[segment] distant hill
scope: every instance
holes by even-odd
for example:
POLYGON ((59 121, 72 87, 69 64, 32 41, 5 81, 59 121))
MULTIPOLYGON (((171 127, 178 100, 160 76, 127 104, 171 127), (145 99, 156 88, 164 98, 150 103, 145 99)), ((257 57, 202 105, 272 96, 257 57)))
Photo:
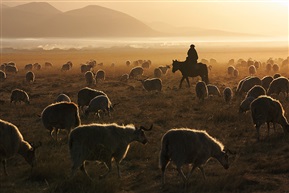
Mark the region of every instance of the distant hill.
POLYGON ((1 21, 2 29, 2 37, 65 37, 69 38, 76 37, 122 37, 153 36, 161 35, 162 34, 152 29, 142 22, 126 14, 110 9, 95 5, 88 6, 83 8, 65 12, 61 12, 49 4, 42 2, 30 3, 14 7, 2 7, 2 17, 1 21))

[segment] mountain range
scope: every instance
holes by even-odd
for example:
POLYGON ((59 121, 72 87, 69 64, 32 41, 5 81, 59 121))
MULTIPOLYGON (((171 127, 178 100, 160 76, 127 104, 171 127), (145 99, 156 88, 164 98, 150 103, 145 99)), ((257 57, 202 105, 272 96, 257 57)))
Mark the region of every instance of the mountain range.
POLYGON ((170 36, 208 36, 212 35, 223 36, 234 36, 245 35, 225 31, 196 28, 178 28, 162 23, 145 23, 127 14, 114 10, 96 5, 91 5, 81 8, 65 12, 60 11, 48 3, 42 2, 34 2, 12 7, 1 4, 1 19, 2 37, 7 38, 24 38, 61 37, 71 38, 92 37, 147 37, 170 36))

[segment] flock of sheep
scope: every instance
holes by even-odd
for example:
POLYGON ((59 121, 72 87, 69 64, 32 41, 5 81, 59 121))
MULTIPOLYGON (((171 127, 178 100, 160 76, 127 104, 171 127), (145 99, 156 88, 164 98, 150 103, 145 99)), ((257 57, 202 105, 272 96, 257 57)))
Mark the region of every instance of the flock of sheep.
MULTIPOLYGON (((136 141, 145 144, 149 141, 144 133, 153 129, 153 124, 149 129, 143 126, 137 127, 132 124, 128 125, 119 125, 115 123, 82 125, 80 116, 81 112, 86 118, 90 113, 97 114, 100 118, 100 111, 106 112, 109 116, 114 107, 107 94, 102 91, 86 87, 78 91, 76 105, 66 94, 60 94, 53 103, 44 108, 41 114, 41 119, 45 128, 50 131, 51 137, 57 141, 60 128, 68 131, 68 145, 72 163, 72 177, 79 168, 90 178, 85 169, 85 161, 92 161, 97 160, 103 162, 109 170, 99 178, 104 178, 111 170, 111 162, 114 158, 120 177, 119 164, 126 155, 132 142, 136 141)), ((222 94, 216 85, 200 81, 196 83, 195 92, 198 99, 205 103, 206 98, 211 95, 223 96, 225 102, 230 103, 234 92, 237 98, 246 94, 240 105, 239 112, 251 111, 252 119, 257 131, 257 139, 259 140, 259 129, 262 124, 267 123, 269 134, 270 123, 281 125, 285 132, 289 132, 289 125, 282 105, 278 100, 271 97, 283 93, 288 101, 289 94, 288 90, 289 86, 288 78, 278 74, 261 78, 255 76, 257 70, 262 68, 260 62, 250 62, 245 63, 248 65, 249 76, 240 80, 235 92, 229 87, 224 88, 222 94)), ((162 184, 165 184, 165 170, 170 161, 174 162, 185 184, 196 168, 200 169, 205 179, 203 167, 210 158, 216 158, 225 169, 229 168, 228 154, 230 151, 219 141, 210 136, 206 131, 184 128, 175 128, 167 131, 162 137, 159 159, 162 176, 162 184), (182 167, 186 164, 194 164, 188 175, 183 174, 182 167)), ((0 119, 0 159, 4 167, 4 172, 7 176, 6 161, 18 153, 33 167, 36 163, 35 151, 41 144, 31 144, 24 140, 16 125, 0 119)), ((145 68, 150 68, 151 60, 147 61, 138 61, 128 74, 123 74, 119 80, 125 82, 129 79, 134 79, 140 81, 146 91, 162 91, 162 83, 161 76, 167 73, 170 66, 162 66, 154 69, 154 78, 141 79, 145 68)), ((95 61, 90 61, 86 64, 82 64, 80 70, 89 86, 100 80, 105 82, 105 70, 99 70, 94 74, 95 61)), ((19 102, 30 103, 29 96, 24 90, 14 89, 11 93, 10 103, 15 103, 19 102)), ((7 72, 18 72, 15 62, 1 65, 0 76, 0 81, 5 81, 7 72)), ((32 69, 39 70, 42 66, 29 64, 25 66, 27 82, 32 82, 36 79, 32 69)), ((239 73, 237 69, 238 65, 233 66, 235 61, 229 61, 228 75, 238 77, 239 73)), ((270 71, 269 66, 277 73, 279 69, 278 64, 272 64, 268 59, 266 69, 270 71)), ((73 67, 72 62, 68 62, 61 67, 61 71, 68 71, 73 67)), ((52 67, 52 63, 45 63, 45 67, 52 67)), ((127 60, 126 65, 133 64, 127 60)), ((288 57, 287 64, 283 64, 288 66, 288 57)))

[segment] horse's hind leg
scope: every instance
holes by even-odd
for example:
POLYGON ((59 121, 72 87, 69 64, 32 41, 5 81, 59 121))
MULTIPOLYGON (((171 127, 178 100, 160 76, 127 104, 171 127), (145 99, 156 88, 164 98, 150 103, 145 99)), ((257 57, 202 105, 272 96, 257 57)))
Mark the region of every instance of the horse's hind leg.
POLYGON ((182 83, 185 78, 186 77, 182 77, 181 82, 180 80, 179 88, 181 88, 182 87, 182 83))
POLYGON ((186 82, 187 80, 188 87, 190 87, 190 84, 189 79, 190 78, 186 77, 186 82))

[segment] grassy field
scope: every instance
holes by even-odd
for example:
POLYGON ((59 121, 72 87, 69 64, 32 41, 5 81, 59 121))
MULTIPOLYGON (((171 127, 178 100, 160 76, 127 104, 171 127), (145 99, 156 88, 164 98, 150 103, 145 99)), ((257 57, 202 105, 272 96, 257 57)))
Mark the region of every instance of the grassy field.
MULTIPOLYGON (((74 193, 83 192, 183 192, 182 181, 173 164, 169 165, 166 175, 167 183, 165 187, 161 188, 161 174, 158 164, 161 137, 168 129, 183 127, 205 130, 212 136, 216 138, 236 154, 230 156, 230 168, 226 170, 214 159, 210 160, 204 168, 207 177, 204 181, 200 171, 196 170, 193 174, 187 192, 289 192, 289 136, 284 134, 280 126, 267 137, 266 126, 261 126, 261 141, 256 142, 256 132, 249 113, 238 115, 239 104, 243 98, 234 96, 230 104, 226 104, 222 97, 214 96, 207 99, 202 103, 197 100, 195 93, 195 85, 199 78, 190 79, 192 87, 187 89, 185 81, 181 90, 177 89, 181 78, 179 71, 174 74, 170 71, 162 77, 163 87, 163 92, 148 92, 144 91, 139 81, 131 80, 125 83, 119 81, 119 77, 124 73, 128 73, 132 67, 125 66, 126 60, 134 61, 139 59, 152 60, 152 66, 145 70, 144 77, 152 77, 154 68, 163 65, 170 65, 173 59, 185 60, 187 49, 130 49, 112 48, 81 51, 77 50, 29 51, 6 51, 1 54, 1 63, 13 61, 17 64, 19 70, 18 74, 8 74, 6 80, 0 83, 0 98, 6 102, 0 106, 0 118, 16 125, 28 142, 41 141, 43 145, 37 151, 38 165, 31 171, 30 167, 21 156, 17 155, 8 161, 7 168, 9 176, 5 177, 1 166, 0 173, 0 192, 7 193, 57 192, 61 193, 68 192, 74 193), (53 141, 38 116, 46 106, 54 102, 58 94, 65 93, 75 102, 77 101, 77 92, 87 85, 83 75, 80 71, 80 64, 91 59, 95 59, 98 63, 103 62, 106 73, 106 80, 89 87, 106 92, 113 103, 118 103, 111 117, 105 116, 101 118, 90 116, 86 119, 81 115, 82 123, 110 123, 142 125, 148 127, 154 123, 153 131, 147 132, 149 143, 145 145, 137 143, 132 144, 126 158, 122 162, 120 166, 122 178, 118 178, 115 164, 113 162, 113 171, 103 180, 98 180, 98 176, 106 171, 104 165, 92 162, 87 165, 87 171, 94 181, 90 182, 79 170, 74 178, 69 178, 71 165, 65 131, 60 133, 62 140, 58 142, 53 141), (43 65, 47 60, 53 64, 53 68, 34 71, 37 80, 31 84, 25 82, 25 73, 24 66, 29 63, 39 63, 43 65), (26 91, 30 97, 30 105, 20 104, 10 104, 10 92, 17 87, 26 91), (61 65, 71 60, 73 64, 72 70, 64 73, 60 71, 61 65), (111 63, 115 63, 115 67, 111 67, 111 63)), ((210 83, 217 85, 222 92, 225 87, 235 88, 240 79, 248 75, 247 67, 239 68, 240 76, 236 78, 227 76, 227 63, 232 57, 236 60, 242 58, 246 60, 250 58, 263 62, 270 58, 287 58, 289 49, 267 49, 240 50, 236 49, 212 50, 199 49, 199 57, 208 59, 213 58, 218 61, 209 73, 210 83)), ((289 118, 289 103, 282 94, 279 98, 286 112, 285 117, 289 118)), ((261 78, 265 75, 265 67, 261 67, 255 75, 261 78)), ((289 74, 288 69, 281 68, 280 73, 288 78, 289 74)), ((185 172, 190 168, 184 167, 185 172)), ((101 67, 97 66, 95 71, 101 67)))

